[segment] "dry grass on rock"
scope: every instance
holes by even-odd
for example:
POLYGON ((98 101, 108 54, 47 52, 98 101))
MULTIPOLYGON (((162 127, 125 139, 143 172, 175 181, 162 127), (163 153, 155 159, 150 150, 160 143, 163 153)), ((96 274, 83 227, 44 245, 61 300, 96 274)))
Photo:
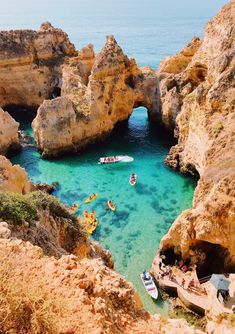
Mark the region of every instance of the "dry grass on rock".
POLYGON ((64 300, 55 297, 47 287, 34 282, 28 275, 27 270, 20 280, 18 276, 16 280, 14 268, 19 265, 14 258, 7 258, 0 254, 0 330, 7 333, 28 334, 51 334, 60 333, 60 327, 62 316, 66 311, 66 306, 64 300))

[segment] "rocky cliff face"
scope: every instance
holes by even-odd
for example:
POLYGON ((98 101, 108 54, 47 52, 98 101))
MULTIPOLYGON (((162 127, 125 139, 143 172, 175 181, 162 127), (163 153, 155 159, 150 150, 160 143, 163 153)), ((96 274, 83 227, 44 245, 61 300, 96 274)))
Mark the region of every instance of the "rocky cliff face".
POLYGON ((18 149, 20 145, 19 140, 18 132, 19 124, 6 112, 1 108, 0 109, 0 154, 1 154, 5 155, 8 151, 18 149))
POLYGON ((173 249, 175 253, 180 253, 185 257, 189 256, 192 260, 198 263, 202 273, 211 270, 234 270, 235 262, 235 162, 235 79, 234 75, 235 67, 235 1, 230 1, 206 27, 204 41, 195 39, 179 54, 163 62, 160 67, 163 118, 165 117, 167 123, 175 124, 175 131, 179 143, 171 149, 166 161, 168 165, 183 172, 195 173, 200 175, 193 202, 193 208, 182 213, 173 224, 170 230, 161 243, 161 250, 173 249), (190 54, 185 58, 185 51, 190 54))
POLYGON ((13 105, 21 105, 38 107, 44 100, 50 98, 54 95, 58 95, 61 87, 61 66, 64 62, 66 57, 75 56, 77 53, 74 47, 70 42, 67 35, 62 30, 54 28, 50 23, 43 23, 38 31, 27 30, 7 31, 0 32, 0 106, 13 105))
POLYGON ((9 331, 31 333, 72 334, 81 333, 105 333, 109 334, 120 333, 155 333, 173 333, 198 334, 203 333, 188 326, 185 320, 166 320, 158 316, 151 316, 141 308, 133 286, 122 277, 104 264, 101 259, 91 259, 85 258, 81 261, 76 255, 64 255, 57 259, 45 256, 41 248, 19 239, 11 239, 11 232, 5 223, 0 223, 0 262, 5 264, 0 269, 1 283, 0 281, 1 303, 0 313, 1 329, 5 332, 9 331))
POLYGON ((12 165, 10 161, 3 156, 0 156, 0 192, 5 191, 15 192, 20 194, 29 192, 31 188, 31 184, 27 179, 27 174, 23 168, 22 168, 18 165, 12 165))
POLYGON ((6 158, 2 157, 0 161, 2 168, 1 173, 4 179, 0 191, 0 292, 1 296, 0 319, 0 329, 5 332, 11 331, 19 333, 64 333, 105 333, 109 334, 120 333, 170 333, 173 329, 175 333, 196 334, 202 333, 187 325, 186 320, 171 320, 167 321, 159 316, 152 316, 142 309, 142 305, 132 285, 126 281, 123 277, 114 271, 111 255, 108 251, 103 250, 97 243, 91 242, 73 217, 62 206, 57 199, 42 192, 30 192, 24 195, 25 190, 22 185, 26 182, 26 174, 19 166, 12 166, 6 158), (15 178, 18 173, 22 176, 15 178))
POLYGON ((154 72, 149 68, 138 68, 134 60, 127 57, 117 43, 113 36, 108 36, 104 47, 99 54, 95 57, 93 49, 91 45, 85 48, 79 53, 77 57, 72 58, 68 64, 63 67, 62 82, 62 96, 52 101, 45 101, 38 110, 37 116, 33 123, 34 134, 36 143, 38 147, 42 152, 44 157, 49 156, 57 156, 66 151, 75 151, 80 150, 87 145, 104 138, 114 127, 119 122, 125 120, 131 115, 133 108, 142 105, 148 109, 149 117, 156 118, 159 110, 158 87, 158 81, 154 72), (60 132, 60 136, 57 136, 58 131, 60 132))

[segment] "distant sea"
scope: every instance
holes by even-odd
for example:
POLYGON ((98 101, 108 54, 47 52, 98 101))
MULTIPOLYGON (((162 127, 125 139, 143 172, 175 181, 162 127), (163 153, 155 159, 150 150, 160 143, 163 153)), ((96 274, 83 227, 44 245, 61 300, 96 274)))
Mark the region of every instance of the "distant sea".
POLYGON ((71 40, 78 49, 90 43, 94 45, 97 53, 104 44, 106 34, 107 35, 113 34, 128 56, 136 58, 139 65, 157 67, 161 59, 165 57, 176 53, 195 36, 202 37, 205 24, 228 1, 222 0, 99 0, 42 0, 38 1, 32 0, 1 0, 0 23, 0 29, 19 29, 26 28, 38 29, 41 23, 45 21, 50 21, 54 26, 59 27, 68 33, 71 40))
MULTIPOLYGON (((117 127, 112 135, 103 143, 81 155, 67 157, 55 161, 41 160, 36 148, 28 147, 23 149, 21 153, 13 157, 12 161, 25 167, 34 182, 59 182, 60 186, 55 195, 64 203, 70 205, 77 201, 80 205, 78 214, 82 214, 85 209, 96 211, 100 224, 93 237, 112 252, 115 262, 115 268, 134 284, 146 308, 153 313, 158 312, 167 315, 168 304, 163 302, 156 304, 146 295, 139 278, 140 271, 149 268, 162 236, 167 232, 175 218, 185 209, 191 207, 196 180, 173 171, 164 165, 164 159, 173 142, 165 134, 161 133, 148 123, 146 109, 137 108, 128 122, 117 127), (134 157, 134 162, 130 164, 103 166, 96 164, 100 156, 126 154, 134 157), (129 174, 134 171, 139 177, 135 187, 129 186, 129 174), (84 200, 94 192, 98 192, 100 196, 89 205, 84 205, 84 200), (113 200, 117 206, 116 212, 109 212, 106 203, 107 199, 113 200)), ((130 57, 135 57, 139 65, 157 68, 161 59, 176 53, 195 36, 202 37, 205 24, 226 1, 220 0, 207 1, 171 0, 119 1, 105 0, 98 1, 92 0, 81 1, 77 0, 56 0, 25 1, 8 0, 1 4, 0 19, 0 30, 29 28, 38 29, 42 22, 47 21, 67 32, 71 40, 78 49, 90 43, 94 44, 97 53, 104 44, 106 35, 113 34, 125 52, 130 57)), ((23 131, 32 136, 30 118, 18 117, 23 131)))

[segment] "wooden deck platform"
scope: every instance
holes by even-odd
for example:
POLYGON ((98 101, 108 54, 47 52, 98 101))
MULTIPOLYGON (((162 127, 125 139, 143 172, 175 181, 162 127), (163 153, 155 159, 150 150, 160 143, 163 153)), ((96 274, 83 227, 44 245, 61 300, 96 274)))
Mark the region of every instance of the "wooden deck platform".
POLYGON ((211 293, 211 285, 208 281, 210 277, 202 281, 201 284, 202 288, 210 294, 204 293, 200 293, 200 291, 195 292, 188 289, 182 287, 176 279, 170 280, 168 275, 161 277, 162 272, 159 269, 158 263, 154 263, 151 268, 151 272, 157 281, 160 287, 167 291, 176 293, 178 297, 183 303, 186 307, 196 313, 201 315, 205 315, 206 311, 207 311, 215 307, 222 312, 232 312, 228 308, 224 307, 224 305, 219 302, 216 296, 216 293, 211 293))

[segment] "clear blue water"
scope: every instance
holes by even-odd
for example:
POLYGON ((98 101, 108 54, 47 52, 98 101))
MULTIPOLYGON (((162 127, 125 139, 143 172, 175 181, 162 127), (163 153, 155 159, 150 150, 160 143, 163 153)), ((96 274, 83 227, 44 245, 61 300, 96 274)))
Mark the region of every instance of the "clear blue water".
MULTIPOLYGON (((58 182, 60 186, 55 194, 62 202, 69 205, 79 202, 79 214, 83 215, 84 209, 95 210, 100 223, 92 237, 98 241, 113 254, 116 270, 126 276, 136 287, 146 308, 153 312, 159 311, 165 314, 167 313, 167 303, 154 304, 146 294, 139 279, 139 273, 150 267, 162 236, 166 233, 174 220, 181 211, 191 206, 193 193, 196 181, 191 178, 183 176, 165 166, 163 161, 172 143, 168 138, 167 134, 162 133, 148 122, 146 108, 138 108, 133 113, 129 121, 118 126, 110 137, 103 143, 92 148, 80 155, 65 157, 59 160, 42 160, 36 149, 32 147, 26 147, 17 155, 12 158, 13 162, 25 167, 31 178, 36 183, 47 183, 58 182), (96 164, 100 156, 118 155, 131 155, 135 160, 131 163, 122 163, 110 165, 102 165, 96 164), (137 184, 132 188, 129 184, 129 177, 131 172, 135 172, 138 176, 137 184), (117 206, 115 213, 108 210, 106 202, 110 198, 117 206), (84 204, 84 200, 96 191, 99 197, 89 204, 84 204)), ((22 127, 26 134, 32 135, 30 124, 26 122, 22 127)))
MULTIPOLYGON (((136 109, 128 122, 118 127, 107 141, 89 150, 84 154, 53 161, 41 160, 38 152, 33 148, 26 148, 11 160, 25 168, 34 182, 59 182, 60 188, 55 192, 62 202, 70 205, 79 201, 81 214, 85 208, 94 209, 101 223, 94 235, 95 239, 112 252, 117 270, 133 282, 146 308, 152 312, 167 313, 167 303, 154 304, 150 298, 146 295, 139 279, 139 273, 150 266, 161 238, 167 231, 173 221, 182 210, 190 207, 195 186, 195 181, 171 170, 164 165, 163 161, 172 143, 167 139, 167 135, 162 134, 148 123, 145 108, 136 109), (102 166, 97 164, 97 159, 101 156, 127 154, 133 156, 135 160, 130 164, 102 166), (86 207, 83 200, 94 192, 99 192, 98 198, 86 207), (129 186, 129 174, 134 171, 139 177, 136 187, 129 186), (111 199, 117 204, 117 212, 107 211, 106 200, 111 199)), ((147 0, 143 1, 133 0, 85 0, 45 0, 35 1, 21 0, 20 4, 15 0, 9 0, 1 4, 0 21, 0 29, 32 28, 37 29, 42 21, 51 21, 53 25, 64 29, 78 48, 92 42, 97 51, 103 46, 106 34, 113 34, 128 56, 136 58, 139 65, 148 65, 156 69, 161 59, 177 52, 195 35, 202 36, 204 25, 226 1, 222 0, 207 1, 203 0, 147 0)), ((21 127, 29 134, 33 134, 28 122, 24 122, 21 127)))

